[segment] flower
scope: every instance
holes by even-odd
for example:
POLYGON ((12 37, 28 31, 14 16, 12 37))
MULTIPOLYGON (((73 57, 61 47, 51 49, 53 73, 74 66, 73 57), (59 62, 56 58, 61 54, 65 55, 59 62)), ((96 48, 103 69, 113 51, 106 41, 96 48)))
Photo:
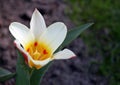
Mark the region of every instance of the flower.
POLYGON ((36 8, 32 16, 32 18, 30 24, 30 29, 24 25, 20 23, 16 22, 11 23, 9 27, 9 29, 11 33, 15 38, 16 40, 14 41, 15 45, 17 48, 23 55, 26 62, 31 68, 34 67, 38 69, 39 69, 45 65, 49 62, 56 59, 68 59, 76 56, 75 55, 72 51, 68 50, 70 49, 65 49, 56 53, 55 52, 57 48, 61 45, 65 38, 67 33, 67 29, 64 23, 60 22, 57 22, 47 27, 46 26, 45 22, 43 17, 37 9, 36 8))

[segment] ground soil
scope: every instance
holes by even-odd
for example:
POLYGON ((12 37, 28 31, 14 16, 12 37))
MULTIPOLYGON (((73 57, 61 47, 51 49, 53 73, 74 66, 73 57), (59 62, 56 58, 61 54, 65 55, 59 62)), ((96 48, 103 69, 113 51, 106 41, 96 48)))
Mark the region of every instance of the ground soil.
MULTIPOLYGON (((29 24, 31 16, 35 8, 36 8, 41 12, 45 19, 47 26, 53 23, 58 21, 63 22, 67 25, 68 29, 69 29, 76 26, 72 23, 72 22, 67 16, 64 11, 67 5, 68 4, 62 1, 64 0, 0 0, 0 67, 2 67, 7 69, 13 72, 15 72, 16 68, 16 60, 17 56, 13 42, 14 39, 10 33, 8 29, 11 22, 16 21, 24 24, 28 26, 29 28, 29 24)), ((100 55, 97 54, 97 52, 95 57, 88 55, 88 50, 82 39, 78 38, 67 47, 69 48, 76 53, 77 57, 69 60, 65 60, 55 61, 53 63, 45 75, 41 83, 41 85, 107 85, 107 83, 106 78, 98 74, 98 64, 91 64, 91 62, 95 61, 99 62, 102 60, 100 55)), ((0 85, 15 85, 15 80, 13 79, 10 80, 5 82, 0 83, 0 85)))

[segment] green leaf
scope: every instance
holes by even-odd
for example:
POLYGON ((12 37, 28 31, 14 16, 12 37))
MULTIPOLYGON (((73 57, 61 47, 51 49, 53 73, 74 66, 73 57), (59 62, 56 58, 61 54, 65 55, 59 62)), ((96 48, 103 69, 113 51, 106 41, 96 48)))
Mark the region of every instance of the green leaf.
POLYGON ((18 50, 18 57, 17 62, 16 75, 16 85, 30 85, 30 74, 32 70, 32 69, 29 68, 26 64, 24 60, 24 58, 20 52, 18 50))
POLYGON ((0 82, 10 79, 15 76, 15 73, 12 73, 9 71, 0 67, 0 82))
POLYGON ((94 24, 92 23, 88 23, 86 24, 85 24, 81 26, 76 28, 69 31, 68 32, 66 38, 61 46, 62 47, 64 47, 68 45, 69 44, 79 36, 82 32, 94 24))
POLYGON ((47 70, 51 63, 52 62, 49 63, 45 66, 38 70, 36 68, 33 72, 30 80, 31 85, 40 85, 40 83, 42 79, 43 76, 47 70))

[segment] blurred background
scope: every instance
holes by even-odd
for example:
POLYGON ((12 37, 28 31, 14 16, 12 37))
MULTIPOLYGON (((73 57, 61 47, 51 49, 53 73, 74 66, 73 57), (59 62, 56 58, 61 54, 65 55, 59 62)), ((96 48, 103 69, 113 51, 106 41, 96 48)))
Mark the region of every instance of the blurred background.
MULTIPOLYGON (((29 23, 33 12, 36 7, 40 12, 41 12, 45 19, 47 26, 55 22, 59 21, 64 22, 67 26, 69 30, 86 23, 93 22, 94 22, 94 25, 84 32, 82 33, 80 37, 79 37, 68 46, 66 47, 68 48, 75 52, 78 57, 73 59, 67 60, 54 61, 53 63, 43 78, 41 85, 120 85, 120 4, 119 6, 120 0, 0 0, 0 67, 2 67, 11 71, 11 72, 15 72, 16 68, 16 60, 17 56, 13 42, 14 39, 10 33, 8 29, 10 23, 14 21, 16 21, 24 24, 28 26, 29 28, 29 23)), ((0 85, 15 85, 15 80, 14 78, 5 82, 0 82, 0 85)))

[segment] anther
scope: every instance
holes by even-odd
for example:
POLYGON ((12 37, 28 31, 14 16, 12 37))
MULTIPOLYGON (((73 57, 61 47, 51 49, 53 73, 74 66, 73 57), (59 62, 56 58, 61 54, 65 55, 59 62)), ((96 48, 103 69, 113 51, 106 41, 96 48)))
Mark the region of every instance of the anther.
POLYGON ((37 46, 39 44, 36 42, 35 41, 34 46, 37 46))
POLYGON ((28 47, 27 51, 28 53, 30 49, 28 47))
POLYGON ((43 50, 43 54, 47 54, 49 53, 45 50, 43 50))

